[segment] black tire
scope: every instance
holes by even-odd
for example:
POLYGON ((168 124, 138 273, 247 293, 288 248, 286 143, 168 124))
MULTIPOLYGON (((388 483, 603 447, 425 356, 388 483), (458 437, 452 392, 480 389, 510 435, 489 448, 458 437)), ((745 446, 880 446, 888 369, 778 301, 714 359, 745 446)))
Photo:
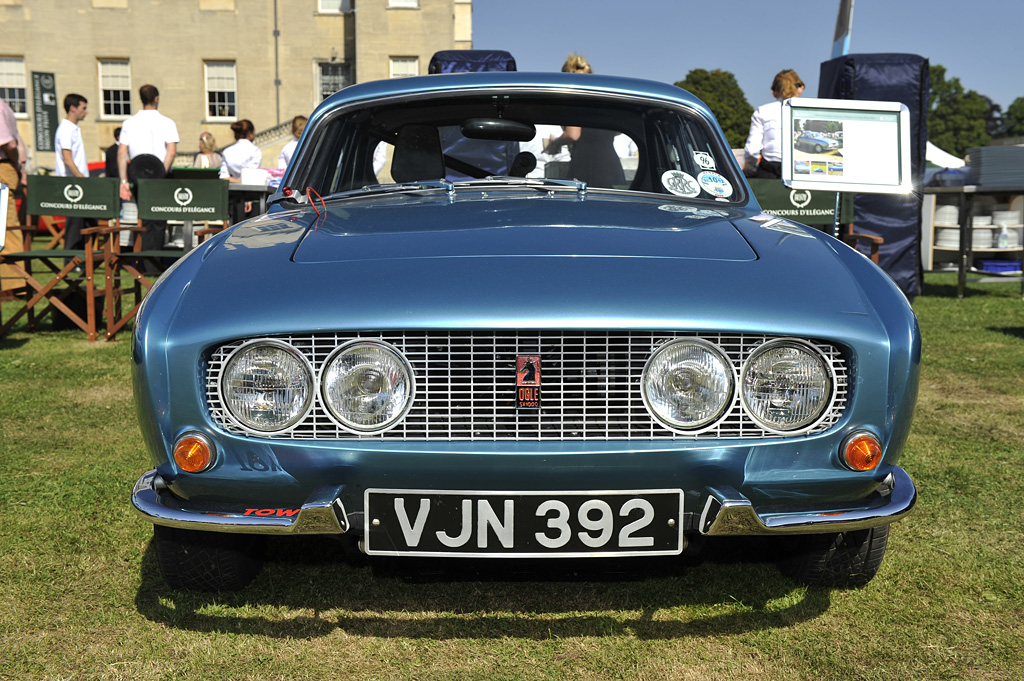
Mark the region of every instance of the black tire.
POLYGON ((789 553, 780 560, 779 566, 782 573, 808 585, 843 588, 864 586, 874 577, 884 557, 890 526, 885 525, 869 529, 850 532, 802 536, 793 538, 789 553))
POLYGON ((154 542, 159 565, 166 582, 171 588, 211 592, 216 591, 235 591, 244 588, 256 577, 262 566, 263 537, 257 535, 231 534, 188 530, 154 525, 154 542))
POLYGON ((814 152, 817 153, 821 153, 823 149, 824 148, 820 145, 815 144, 814 148, 814 152))

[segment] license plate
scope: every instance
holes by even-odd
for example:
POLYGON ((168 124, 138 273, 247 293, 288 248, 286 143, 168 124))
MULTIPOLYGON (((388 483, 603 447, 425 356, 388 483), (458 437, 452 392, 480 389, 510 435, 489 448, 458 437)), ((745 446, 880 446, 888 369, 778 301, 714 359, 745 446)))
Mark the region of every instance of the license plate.
POLYGON ((404 555, 480 557, 590 557, 636 555, 677 555, 684 549, 682 490, 656 490, 561 492, 477 492, 422 490, 367 489, 365 495, 364 548, 369 555, 404 555))

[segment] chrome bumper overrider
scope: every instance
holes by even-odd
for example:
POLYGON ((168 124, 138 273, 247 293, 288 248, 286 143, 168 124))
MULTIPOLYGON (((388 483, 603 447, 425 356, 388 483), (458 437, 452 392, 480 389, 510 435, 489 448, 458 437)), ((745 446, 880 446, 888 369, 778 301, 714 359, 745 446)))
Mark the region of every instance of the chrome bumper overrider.
POLYGON ((255 515, 246 515, 242 513, 216 513, 184 509, 175 497, 168 492, 156 489, 162 482, 154 469, 141 476, 135 485, 132 495, 132 502, 136 511, 155 524, 188 529, 233 533, 283 534, 341 534, 347 532, 350 526, 346 512, 338 496, 340 487, 323 486, 317 489, 294 515, 284 517, 255 515))
POLYGON ((909 475, 900 467, 894 467, 875 493, 854 507, 844 510, 795 513, 787 512, 758 514, 748 500, 731 487, 708 488, 708 497, 698 521, 698 530, 708 536, 743 535, 811 534, 860 530, 892 523, 901 519, 911 512, 917 500, 916 489, 909 475))

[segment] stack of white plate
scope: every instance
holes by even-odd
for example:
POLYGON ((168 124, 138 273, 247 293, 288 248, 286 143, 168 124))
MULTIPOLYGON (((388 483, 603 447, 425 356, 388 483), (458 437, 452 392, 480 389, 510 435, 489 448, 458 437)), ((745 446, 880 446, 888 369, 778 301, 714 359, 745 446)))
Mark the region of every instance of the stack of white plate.
POLYGON ((936 209, 935 218, 935 223, 945 225, 958 225, 959 211, 958 206, 947 205, 945 206, 940 206, 936 209))
POLYGON ((1016 210, 998 210, 992 212, 992 224, 1000 226, 1022 225, 1022 216, 1020 211, 1016 210))
POLYGON ((943 248, 959 248, 959 243, 960 237, 958 228, 940 228, 936 230, 936 239, 935 246, 943 248))
POLYGON ((985 249, 993 247, 993 229, 980 228, 982 229, 974 229, 972 232, 972 249, 985 249))
POLYGON ((988 226, 992 225, 993 221, 991 216, 973 216, 971 219, 971 223, 973 227, 988 226))

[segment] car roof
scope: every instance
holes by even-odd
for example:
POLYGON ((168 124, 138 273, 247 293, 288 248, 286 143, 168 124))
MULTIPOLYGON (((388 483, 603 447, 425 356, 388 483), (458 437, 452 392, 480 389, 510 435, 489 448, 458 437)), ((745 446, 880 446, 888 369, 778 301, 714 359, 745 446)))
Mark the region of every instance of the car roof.
POLYGON ((480 72, 470 73, 441 74, 374 81, 349 86, 332 95, 319 105, 310 118, 316 118, 324 112, 349 103, 395 96, 410 96, 447 90, 456 91, 462 90, 515 89, 524 88, 563 89, 570 93, 606 93, 653 98, 689 106, 709 118, 715 119, 709 108, 694 95, 674 85, 655 81, 604 75, 551 72, 480 72))

